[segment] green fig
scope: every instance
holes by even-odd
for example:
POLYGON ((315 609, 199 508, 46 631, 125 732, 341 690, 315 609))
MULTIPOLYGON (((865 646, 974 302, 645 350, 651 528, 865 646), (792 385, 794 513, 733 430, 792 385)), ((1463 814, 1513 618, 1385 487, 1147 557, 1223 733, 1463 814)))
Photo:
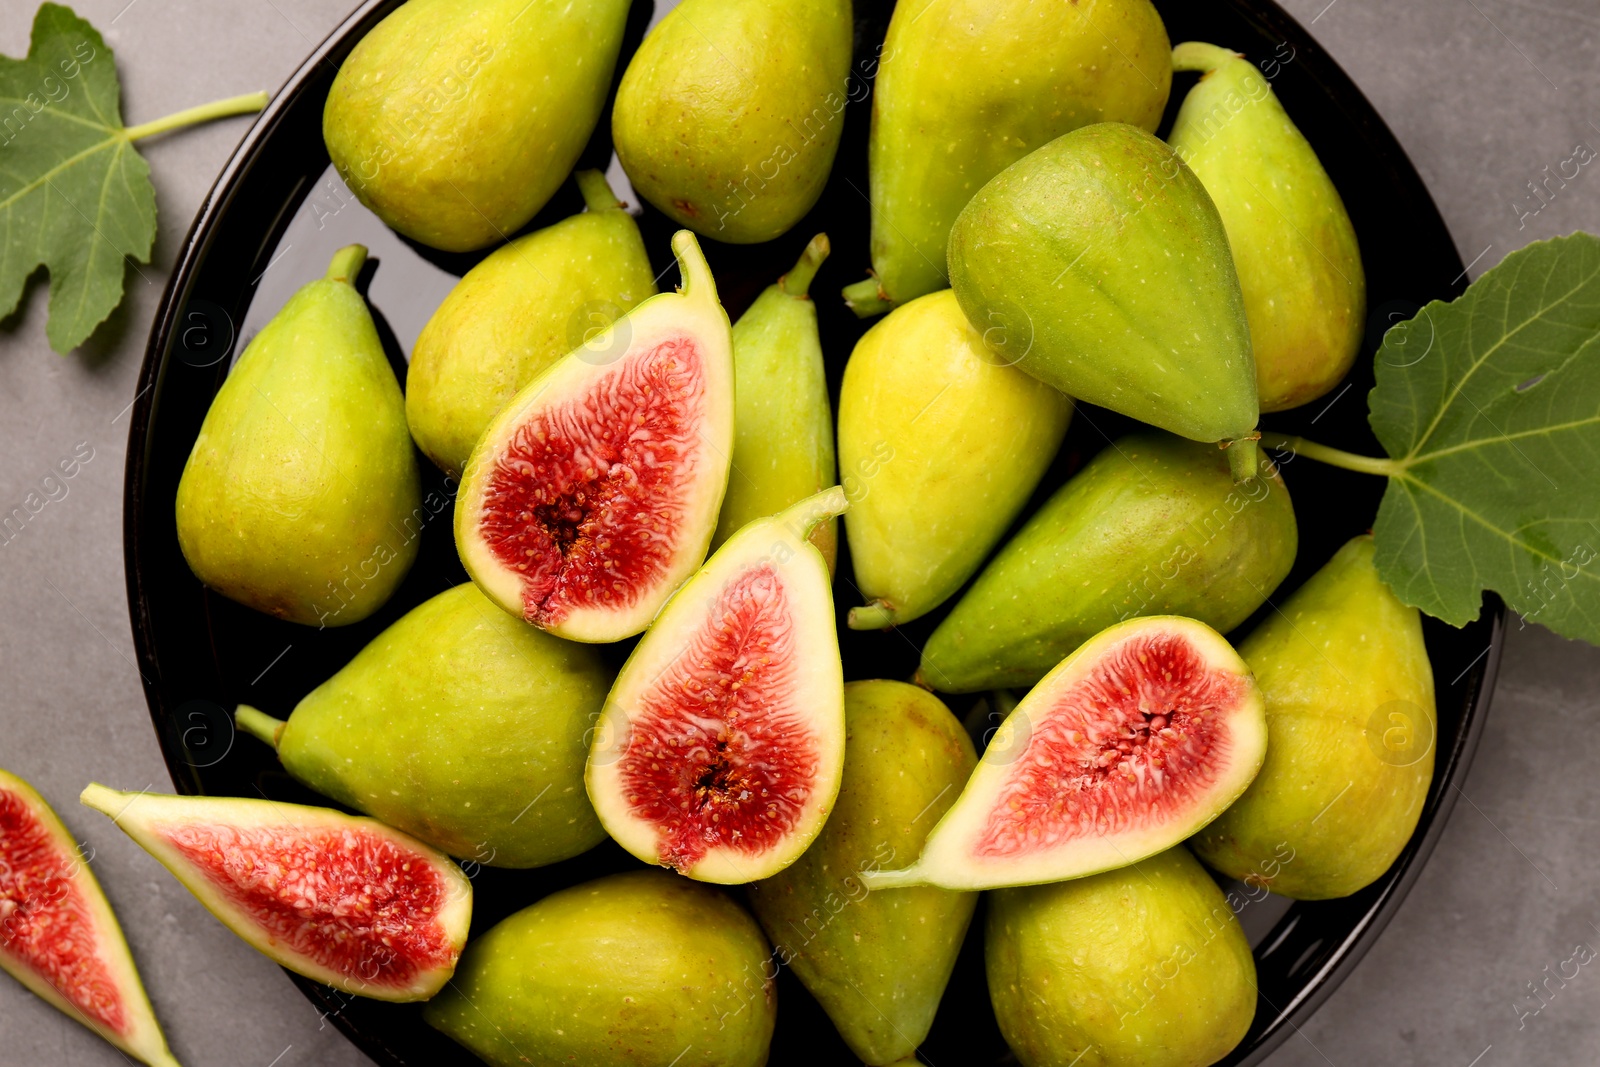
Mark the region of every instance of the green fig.
POLYGON ((620 48, 630 3, 626 0, 596 0, 580 5, 561 0, 487 0, 467 5, 454 0, 408 0, 367 33, 339 67, 325 104, 322 130, 327 149, 340 176, 359 199, 393 229, 424 244, 446 251, 469 251, 504 240, 528 222, 566 180, 602 114, 620 48))
POLYGON ((612 676, 595 648, 553 638, 500 610, 469 582, 435 596, 391 625, 336 674, 302 699, 286 723, 241 704, 236 716, 241 729, 274 746, 286 770, 317 792, 371 815, 451 855, 489 866, 520 868, 542 866, 586 852, 606 836, 584 792, 585 731, 600 710, 612 676))
MULTIPOLYGON (((713 551, 748 522, 773 515, 836 483, 833 425, 815 307, 807 294, 811 280, 830 251, 826 234, 814 236, 794 268, 762 293, 732 329, 736 383, 735 439, 728 486, 712 543, 713 551)), ((837 521, 831 518, 817 527, 812 537, 833 572, 837 552, 837 521)))
POLYGON ((662 871, 633 870, 557 892, 504 920, 467 946, 450 986, 423 1009, 424 1019, 494 1067, 759 1067, 766 1062, 776 1014, 773 964, 759 926, 720 891, 662 871))
POLYGON ((1029 0, 925 0, 895 5, 877 68, 869 151, 873 278, 845 290, 858 314, 871 314, 948 286, 945 255, 949 229, 964 205, 986 181, 1031 151, 1078 127, 1104 121, 1128 122, 1153 132, 1161 119, 1171 86, 1170 44, 1160 16, 1149 0, 1092 0, 1086 3, 1036 3, 1029 0))
POLYGON ((1255 967, 1251 949, 1228 901, 1198 862, 1181 845, 1131 866, 1074 881, 996 891, 989 898, 985 947, 991 1001, 1004 1038, 1023 1067, 1209 1067, 1235 1048, 1249 1029, 1257 1003, 1255 967))
POLYGON ((347 625, 365 619, 386 602, 415 560, 424 513, 415 455, 405 421, 403 398, 364 300, 352 285, 367 256, 364 247, 354 244, 337 252, 325 277, 302 287, 248 345, 212 402, 182 474, 176 497, 176 525, 180 548, 194 575, 216 592, 275 617, 318 627, 347 625))
POLYGON ((1288 574, 1297 552, 1297 525, 1287 489, 1272 463, 1263 460, 1260 476, 1235 486, 1224 454, 1214 447, 1154 432, 1126 436, 1103 450, 1048 500, 997 555, 925 643, 918 680, 941 691, 962 693, 1007 686, 1029 687, 1086 640, 1117 622, 1140 616, 1171 614, 1191 617, 1225 633, 1247 620, 1288 574))
POLYGON ((954 800, 976 764, 976 753, 961 724, 935 696, 905 682, 857 681, 845 686, 846 756, 840 794, 822 834, 799 860, 774 877, 750 886, 751 905, 773 943, 779 960, 787 963, 828 1014, 851 1050, 867 1064, 883 1064, 911 1054, 927 1035, 976 906, 977 894, 923 887, 867 892, 857 875, 919 854, 929 831, 954 800))
POLYGON ((870 603, 850 610, 849 625, 857 630, 881 628, 909 621, 937 607, 974 573, 1028 499, 1061 443, 1071 416, 1072 402, 1058 391, 992 359, 979 332, 968 323, 949 290, 919 298, 895 310, 860 338, 846 367, 841 388, 838 434, 842 481, 853 506, 844 521, 858 588, 870 603))
POLYGON ((555 361, 588 341, 590 332, 607 326, 657 290, 638 225, 615 198, 602 173, 585 170, 575 175, 589 210, 518 239, 491 253, 461 279, 427 322, 413 349, 406 381, 406 412, 411 432, 421 450, 445 471, 459 475, 482 431, 513 396, 555 361))
POLYGON ((1373 563, 1374 541, 1368 534, 1348 542, 1239 647, 1265 695, 1268 738, 1267 758, 1250 789, 1192 842, 1198 855, 1218 871, 1295 899, 1318 900, 1350 895, 1377 880, 1402 852, 1417 825, 1432 777, 1437 726, 1433 678, 1417 609, 1403 604, 1379 577, 1373 563))
POLYGON ((1200 182, 1171 149, 1142 129, 1123 124, 1103 123, 1076 130, 1031 153, 988 182, 963 209, 950 233, 949 266, 952 285, 963 312, 1002 358, 1075 397, 1198 441, 1227 443, 1235 478, 1251 477, 1256 467, 1255 429, 1258 416, 1251 338, 1239 283, 1222 220, 1200 182))
POLYGON ((641 44, 621 80, 611 118, 616 153, 636 191, 674 221, 712 239, 739 244, 768 241, 788 231, 813 207, 827 182, 842 132, 853 35, 851 0, 685 0, 672 8, 641 44))
POLYGON ((1307 140, 1294 125, 1258 68, 1237 54, 1210 44, 1186 42, 1173 50, 1175 69, 1203 72, 1179 112, 1168 142, 1205 186, 1225 224, 1244 299, 1253 349, 1260 407, 1265 413, 1295 407, 1324 395, 1342 379, 1356 358, 1364 334, 1365 280, 1355 231, 1337 190, 1307 140))

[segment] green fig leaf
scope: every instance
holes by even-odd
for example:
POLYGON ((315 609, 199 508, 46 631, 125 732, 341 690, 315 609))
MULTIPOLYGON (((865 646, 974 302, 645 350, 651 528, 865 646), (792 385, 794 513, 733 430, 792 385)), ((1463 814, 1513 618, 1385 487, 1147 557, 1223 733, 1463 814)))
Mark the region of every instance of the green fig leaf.
POLYGON ((1563 635, 1600 644, 1600 237, 1581 233, 1527 246, 1484 274, 1457 300, 1426 305, 1413 320, 1389 331, 1376 356, 1376 385, 1369 398, 1371 424, 1391 461, 1368 461, 1390 479, 1374 526, 1377 570, 1403 601, 1458 627, 1479 617, 1483 590, 1498 592, 1513 609, 1563 635))

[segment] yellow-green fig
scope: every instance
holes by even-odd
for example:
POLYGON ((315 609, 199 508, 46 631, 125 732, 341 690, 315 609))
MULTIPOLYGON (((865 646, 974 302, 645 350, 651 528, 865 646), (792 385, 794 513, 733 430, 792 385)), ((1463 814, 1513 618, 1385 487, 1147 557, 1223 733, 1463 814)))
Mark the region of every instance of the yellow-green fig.
POLYGON ((1337 190, 1305 137, 1295 127, 1258 67, 1237 54, 1210 44, 1187 42, 1173 49, 1174 68, 1203 74, 1184 101, 1168 140, 1207 189, 1225 224, 1244 298, 1253 348, 1261 411, 1277 411, 1306 403, 1330 391, 1351 367, 1361 344, 1365 314, 1365 280, 1355 231, 1337 190))
POLYGON ((580 5, 564 0, 486 0, 466 5, 454 0, 408 0, 370 31, 341 64, 325 104, 322 135, 337 171, 357 197, 393 229, 424 244, 446 251, 467 251, 503 241, 529 221, 566 180, 602 114, 622 40, 629 0, 596 0, 580 5))
POLYGON ((1071 3, 1039 3, 1032 0, 908 0, 895 6, 877 68, 869 149, 869 183, 872 206, 872 258, 875 277, 845 290, 858 314, 871 314, 947 286, 946 246, 949 229, 963 206, 990 178, 1031 151, 1080 126, 1105 121, 1127 122, 1153 132, 1161 119, 1171 85, 1170 44, 1160 16, 1149 0, 1083 0, 1071 3))
POLYGON ((754 920, 718 890, 659 870, 634 870, 559 891, 505 919, 469 945, 448 988, 424 1007, 422 1018, 494 1067, 758 1067, 766 1063, 776 1016, 775 971, 765 939, 754 920))
POLYGON ((363 246, 353 245, 337 252, 325 277, 301 288, 247 346, 213 401, 182 474, 175 502, 179 545, 194 575, 216 592, 268 614, 307 625, 342 626, 364 619, 385 603, 415 560, 424 518, 415 453, 406 427, 403 398, 364 300, 352 284, 367 256, 363 246))
POLYGON ((1265 697, 1269 741, 1265 763, 1248 791, 1192 842, 1198 855, 1218 871, 1297 899, 1327 899, 1350 895, 1380 878, 1404 849, 1418 822, 1432 776, 1437 725, 1432 674, 1417 609, 1404 605, 1380 579, 1373 563, 1374 541, 1367 535, 1352 539, 1239 647, 1265 697))
POLYGON ((853 30, 851 0, 683 0, 646 37, 624 73, 613 110, 612 131, 617 154, 635 190, 674 221, 708 238, 740 244, 771 240, 793 227, 815 204, 827 182, 843 127, 853 30))
POLYGON ((412 353, 406 380, 406 411, 411 433, 424 453, 445 471, 460 474, 484 428, 512 397, 541 372, 656 291, 654 276, 636 222, 621 206, 599 171, 583 171, 575 175, 589 210, 506 244, 473 267, 445 298, 421 332, 412 353))
POLYGON ((1062 441, 1072 412, 1071 401, 1055 389, 995 360, 948 290, 921 297, 893 311, 862 336, 847 364, 841 389, 838 432, 842 483, 853 504, 844 521, 857 587, 870 603, 850 610, 849 625, 857 629, 884 628, 914 619, 938 606, 973 574, 1026 502, 1062 441))
MULTIPOLYGON (((748 522, 773 515, 837 482, 833 425, 815 307, 807 293, 813 277, 830 250, 826 234, 817 234, 808 245, 794 268, 763 292, 732 328, 736 389, 735 437, 729 480, 712 545, 713 551, 748 522)), ((812 537, 832 572, 837 554, 837 521, 832 518, 816 527, 812 537)))
POLYGON ((1024 1067, 1210 1067, 1237 1046, 1248 1030, 1256 1009, 1256 972, 1250 947, 1228 901, 1198 862, 1181 845, 1131 866, 1073 881, 997 891, 990 895, 985 944, 990 997, 1003 1037, 1024 1067))
POLYGON ((867 1064, 883 1064, 912 1054, 927 1035, 974 910, 978 894, 923 887, 866 892, 859 874, 919 854, 929 831, 953 801, 977 762, 972 743, 952 713, 931 693, 900 681, 856 681, 845 686, 846 750, 843 778, 836 804, 821 835, 797 861, 774 877, 750 885, 751 906, 774 944, 779 961, 787 964, 823 1007, 852 1051, 867 1064))

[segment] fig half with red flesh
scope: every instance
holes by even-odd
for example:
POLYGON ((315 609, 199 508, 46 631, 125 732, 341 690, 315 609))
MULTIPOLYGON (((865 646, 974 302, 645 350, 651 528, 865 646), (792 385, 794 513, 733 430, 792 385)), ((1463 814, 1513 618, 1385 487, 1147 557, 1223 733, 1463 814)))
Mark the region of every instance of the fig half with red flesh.
POLYGON ((34 993, 135 1059, 155 1067, 178 1067, 157 1022, 121 930, 107 900, 72 838, 48 804, 24 781, 0 769, 0 966, 34 993))
POLYGON ((608 696, 593 738, 585 774, 590 799, 608 833, 631 854, 701 881, 736 884, 767 878, 795 861, 820 831, 837 795, 843 767, 845 729, 842 679, 829 568, 809 537, 818 525, 842 513, 849 505, 838 486, 739 529, 668 603, 629 658, 608 696))
POLYGON ((681 291, 652 296, 535 379, 489 424, 466 465, 455 512, 457 549, 469 574, 491 600, 544 630, 577 641, 612 642, 643 631, 669 596, 705 560, 726 488, 733 445, 734 389, 731 330, 710 270, 692 233, 680 231, 672 241, 684 282, 681 291))
POLYGON ((903 870, 868 872, 862 878, 871 889, 928 884, 954 889, 984 889, 1060 881, 1127 866, 1171 847, 1205 826, 1243 793, 1262 765, 1267 738, 1263 700, 1250 670, 1225 639, 1203 623, 1176 616, 1157 616, 1116 624, 1083 644, 1041 680, 999 727, 962 794, 931 833, 916 864, 903 870))
POLYGON ((450 979, 465 941, 471 914, 472 885, 449 857, 372 819, 353 817, 334 810, 262 800, 121 792, 93 783, 80 795, 83 804, 102 812, 159 861, 224 924, 253 947, 292 972, 356 995, 396 1002, 427 1000, 450 979))

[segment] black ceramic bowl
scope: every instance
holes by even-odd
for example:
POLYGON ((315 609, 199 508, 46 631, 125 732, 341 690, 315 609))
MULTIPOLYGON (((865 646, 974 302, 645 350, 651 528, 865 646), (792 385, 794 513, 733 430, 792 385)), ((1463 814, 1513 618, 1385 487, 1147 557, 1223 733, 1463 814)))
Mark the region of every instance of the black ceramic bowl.
MULTIPOLYGON (((298 285, 321 275, 333 250, 354 240, 369 244, 374 258, 362 280, 401 378, 406 350, 453 280, 481 256, 440 256, 387 232, 331 175, 320 132, 323 101, 337 67, 360 37, 401 0, 369 0, 304 63, 245 138, 205 203, 181 252, 152 333, 133 416, 126 484, 125 537, 132 624, 152 717, 176 786, 182 792, 324 802, 286 777, 266 747, 233 731, 229 712, 241 700, 282 716, 391 621, 463 579, 445 507, 423 533, 420 560, 381 613, 356 626, 322 631, 278 622, 209 593, 192 577, 179 552, 174 523, 175 489, 200 423, 234 356, 298 285)), ((1464 283, 1462 264, 1423 183, 1371 105, 1306 32, 1269 0, 1157 0, 1173 42, 1199 38, 1232 47, 1259 61, 1342 192, 1362 243, 1372 309, 1363 358, 1340 389, 1305 409, 1267 418, 1265 425, 1354 451, 1379 454, 1364 415, 1372 358, 1383 329, 1430 299, 1457 295, 1464 283)), ((1490 596, 1482 620, 1458 631, 1428 620, 1425 631, 1437 681, 1439 721, 1435 775, 1418 830, 1400 859, 1376 884, 1346 900, 1303 904, 1270 897, 1246 904, 1240 916, 1256 950, 1261 998, 1253 1027, 1227 1064, 1261 1063, 1326 998, 1379 936, 1435 843, 1481 732, 1503 637, 1504 606, 1490 596)), ((812 215, 779 240, 759 246, 705 245, 725 302, 733 317, 792 263, 811 234, 827 230, 835 248, 814 288, 833 387, 863 328, 833 294, 869 266, 865 162, 869 102, 856 90, 831 183, 812 215)), ((1295 459, 1284 466, 1302 530, 1299 560, 1274 599, 1280 601, 1373 519, 1383 481, 1295 459)), ((375 1061, 395 1065, 470 1064, 474 1057, 423 1024, 418 1009, 351 998, 296 977, 304 991, 375 1061)), ((993 1065, 1014 1062, 998 1033, 985 987, 979 922, 975 922, 924 1053, 935 1064, 993 1065)), ((537 871, 477 871, 474 934, 555 889, 636 864, 609 842, 583 857, 537 871)), ((782 972, 772 1065, 854 1062, 820 1010, 789 972, 782 972)), ((940 612, 890 634, 842 632, 846 678, 908 677, 940 612)), ((1131 423, 1102 410, 1083 406, 1035 504, 1131 423)), ((858 0, 855 82, 864 89, 892 6, 885 0, 858 0)), ((664 289, 673 284, 668 219, 648 210, 640 221, 664 289)), ((570 186, 531 225, 543 226, 579 208, 570 186)), ((650 19, 650 3, 638 0, 619 72, 650 19)), ((605 168, 611 148, 603 121, 583 164, 605 168)), ((841 611, 859 602, 845 557, 835 592, 841 611)), ((1167 121, 1193 79, 1176 83, 1167 121)), ((427 489, 448 490, 435 471, 427 489)))

